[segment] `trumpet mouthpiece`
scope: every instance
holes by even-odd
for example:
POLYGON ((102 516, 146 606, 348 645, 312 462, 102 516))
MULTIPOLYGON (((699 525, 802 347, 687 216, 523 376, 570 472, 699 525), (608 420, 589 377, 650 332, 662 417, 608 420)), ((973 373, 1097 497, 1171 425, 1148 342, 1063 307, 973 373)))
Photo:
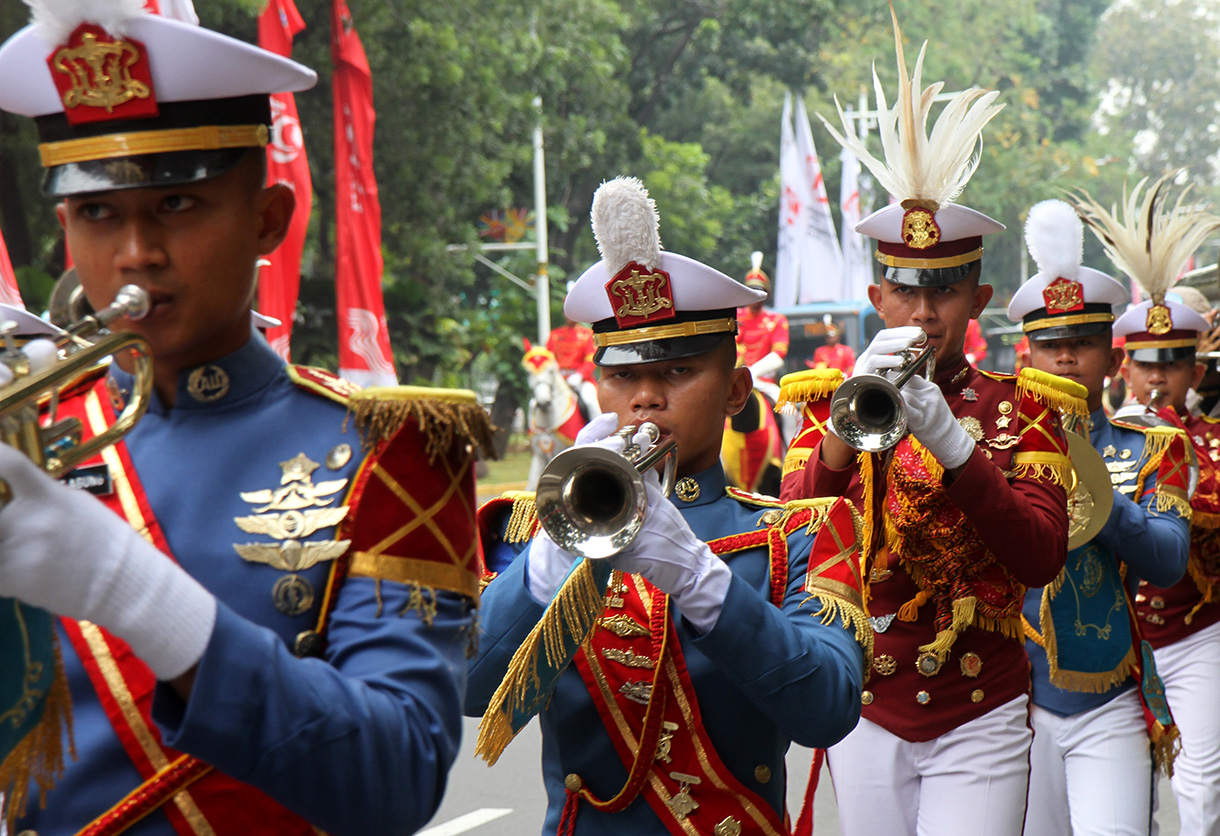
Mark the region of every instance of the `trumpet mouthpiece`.
POLYGON ((151 305, 150 297, 146 291, 136 285, 130 284, 121 287, 111 305, 96 315, 103 325, 107 324, 117 318, 125 316, 129 319, 136 320, 143 318, 149 312, 151 305))

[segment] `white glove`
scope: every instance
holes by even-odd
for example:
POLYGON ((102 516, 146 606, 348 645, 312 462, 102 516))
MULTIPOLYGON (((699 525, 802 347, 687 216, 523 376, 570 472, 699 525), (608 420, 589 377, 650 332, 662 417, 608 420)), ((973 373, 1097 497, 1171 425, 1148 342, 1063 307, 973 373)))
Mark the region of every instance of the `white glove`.
POLYGON ((623 572, 641 575, 664 592, 670 595, 681 612, 701 634, 709 632, 717 623, 731 580, 731 570, 705 543, 696 537, 679 511, 663 494, 655 480, 647 480, 646 485, 649 498, 649 506, 644 525, 630 548, 608 559, 613 567, 623 572))
POLYGON ((580 372, 571 372, 566 378, 567 385, 575 391, 580 391, 584 383, 584 378, 580 372))
POLYGON ((748 367, 753 377, 756 381, 761 378, 766 378, 771 376, 783 367, 783 360, 778 353, 772 351, 748 367))
MULTIPOLYGON (((543 531, 532 541, 527 558, 527 587, 534 600, 544 605, 550 602, 572 567, 579 557, 562 549, 543 531)), ((617 414, 604 412, 580 430, 572 447, 598 447, 622 454, 627 442, 616 433, 619 427, 617 414)), ((645 452, 652 446, 646 433, 637 433, 631 441, 645 452)), ((653 480, 658 481, 654 471, 653 480)))
POLYGON ((923 337, 924 333, 918 326, 907 326, 879 331, 870 343, 861 353, 855 362, 852 377, 867 374, 882 374, 888 370, 897 368, 903 364, 903 358, 897 354, 908 349, 923 337))
POLYGON ((16 450, 0 443, 0 475, 8 482, 14 498, 0 512, 0 594, 69 618, 92 621, 124 639, 160 680, 172 679, 186 672, 200 660, 213 631, 217 605, 213 596, 168 557, 140 537, 130 525, 85 491, 72 489, 52 479, 16 450))
POLYGON ((934 383, 920 376, 914 376, 899 390, 906 409, 909 429, 912 435, 924 445, 947 470, 965 465, 976 447, 975 442, 959 423, 951 411, 939 387, 934 383))

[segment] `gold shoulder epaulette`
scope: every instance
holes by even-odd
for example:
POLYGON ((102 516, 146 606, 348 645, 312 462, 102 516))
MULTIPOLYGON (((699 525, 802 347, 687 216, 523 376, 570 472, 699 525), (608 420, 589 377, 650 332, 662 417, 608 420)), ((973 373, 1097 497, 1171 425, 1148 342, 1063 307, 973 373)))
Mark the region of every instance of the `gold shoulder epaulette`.
POLYGON ((827 397, 832 394, 845 379, 842 370, 827 368, 793 373, 783 376, 780 381, 780 392, 776 405, 777 410, 789 405, 798 405, 827 397))
POLYGON ((1083 418, 1088 416, 1087 398, 1089 390, 1081 384, 1053 374, 1027 367, 1022 369, 1017 378, 1017 397, 1020 398, 1027 394, 1039 403, 1065 414, 1075 415, 1083 418))
POLYGON ((485 456, 493 456, 492 435, 494 429, 487 414, 473 391, 411 386, 372 387, 355 392, 349 398, 348 405, 367 444, 371 445, 393 437, 409 420, 415 420, 427 441, 427 454, 430 460, 453 445, 458 440, 482 450, 485 456))
POLYGON ((1003 382, 1011 382, 1017 380, 1017 374, 985 370, 983 369, 975 369, 981 375, 990 379, 1003 382))
POLYGON ((528 491, 506 491, 500 495, 499 499, 513 502, 509 520, 503 538, 505 543, 516 543, 525 542, 531 539, 537 527, 537 511, 535 501, 536 493, 528 491))
POLYGON ((361 390, 359 386, 333 373, 321 368, 290 364, 286 368, 289 377, 297 386, 313 393, 347 406, 351 397, 361 390))
POLYGON ((775 497, 749 491, 735 487, 730 486, 726 488, 726 494, 736 500, 745 504, 769 508, 780 508, 784 507, 784 503, 775 497))
POLYGON ((1220 417, 1212 417, 1208 415, 1201 415, 1197 416, 1205 422, 1211 424, 1220 424, 1220 417))

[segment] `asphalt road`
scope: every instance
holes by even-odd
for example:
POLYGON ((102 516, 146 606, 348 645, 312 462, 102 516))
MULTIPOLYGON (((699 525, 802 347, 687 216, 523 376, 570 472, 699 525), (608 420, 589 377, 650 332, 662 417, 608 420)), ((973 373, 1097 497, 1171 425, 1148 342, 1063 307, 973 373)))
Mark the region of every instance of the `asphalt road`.
MULTIPOLYGON (((450 776, 447 794, 438 813, 418 836, 539 836, 545 808, 540 766, 540 738, 537 722, 530 723, 505 751, 495 766, 490 768, 473 754, 479 720, 468 718, 465 722, 462 749, 450 776)), ((788 807, 793 818, 798 814, 812 759, 812 750, 793 746, 788 757, 788 807)), ((829 836, 838 835, 838 819, 829 772, 823 769, 814 807, 814 833, 829 836)), ((1176 805, 1166 780, 1159 784, 1159 809, 1155 816, 1160 836, 1178 836, 1179 826, 1176 805)))

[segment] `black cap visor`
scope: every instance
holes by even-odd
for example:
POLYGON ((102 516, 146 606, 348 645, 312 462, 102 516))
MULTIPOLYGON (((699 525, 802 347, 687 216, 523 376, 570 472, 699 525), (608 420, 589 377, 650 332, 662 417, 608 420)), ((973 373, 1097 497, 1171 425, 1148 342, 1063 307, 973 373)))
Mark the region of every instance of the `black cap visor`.
POLYGON ((1127 349, 1127 354, 1131 360, 1146 363, 1168 363, 1186 359, 1196 359, 1196 348, 1193 344, 1189 346, 1127 349))
POLYGON ((884 279, 895 284, 916 287, 936 287, 950 285, 965 279, 981 262, 975 261, 964 264, 947 267, 902 267, 883 265, 882 275, 884 279))

